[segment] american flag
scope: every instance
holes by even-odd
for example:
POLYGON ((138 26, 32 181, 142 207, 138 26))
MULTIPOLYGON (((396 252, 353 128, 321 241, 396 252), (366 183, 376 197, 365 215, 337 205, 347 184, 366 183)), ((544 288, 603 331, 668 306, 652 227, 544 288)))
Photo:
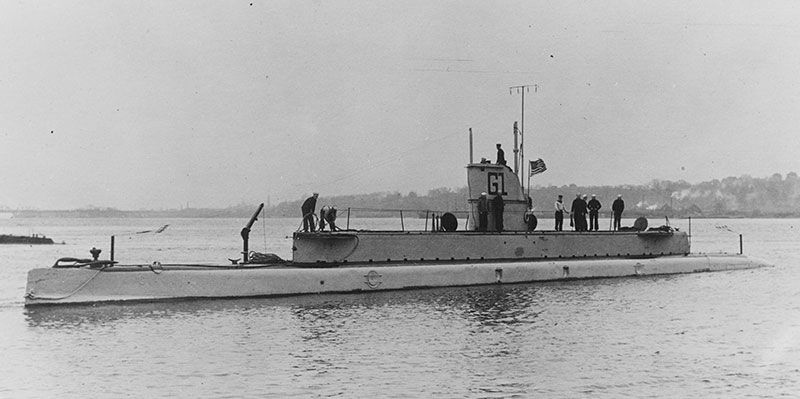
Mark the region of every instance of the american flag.
POLYGON ((538 159, 534 161, 530 161, 530 176, 541 173, 547 170, 547 168, 543 160, 542 159, 538 159))

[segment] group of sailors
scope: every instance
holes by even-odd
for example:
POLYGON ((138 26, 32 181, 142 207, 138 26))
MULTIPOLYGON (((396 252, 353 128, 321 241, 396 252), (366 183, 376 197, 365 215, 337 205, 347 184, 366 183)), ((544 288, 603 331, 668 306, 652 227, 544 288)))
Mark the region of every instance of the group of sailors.
MULTIPOLYGON (((599 231, 599 211, 603 206, 593 193, 591 200, 587 200, 587 195, 583 194, 577 193, 568 212, 563 202, 563 196, 559 194, 555 204, 555 231, 563 231, 564 212, 570 215, 570 225, 576 231, 599 231), (586 217, 588 213, 589 218, 588 223, 586 217)), ((612 231, 620 229, 621 218, 624 208, 624 202, 621 195, 618 195, 612 205, 613 221, 612 231)))
MULTIPOLYGON (((570 225, 576 231, 599 231, 599 210, 603 207, 594 193, 587 202, 587 195, 578 193, 573 201, 568 211, 563 201, 563 195, 559 195, 554 205, 555 211, 555 231, 563 231, 563 224, 565 213, 570 216, 570 225), (587 213, 589 218, 587 223, 587 213)), ((321 208, 319 216, 319 230, 316 229, 315 222, 317 216, 315 212, 318 193, 314 193, 302 203, 301 209, 303 224, 303 232, 324 231, 327 225, 330 231, 336 231, 340 230, 335 223, 337 212, 336 207, 326 205, 321 208)), ((484 232, 488 230, 488 217, 490 210, 493 214, 495 231, 502 232, 504 228, 503 223, 503 215, 505 206, 502 195, 498 194, 490 201, 486 192, 482 192, 477 202, 478 218, 478 230, 484 232)), ((620 230, 621 217, 624 210, 624 202, 620 194, 612 203, 613 223, 612 230, 620 230)), ((526 223, 533 224, 531 231, 535 226, 535 218, 529 218, 526 213, 526 223)), ((532 205, 529 197, 528 211, 532 214, 532 205)))
MULTIPOLYGON (((563 201, 563 195, 559 195, 554 205, 555 211, 555 231, 563 231, 563 223, 565 214, 570 215, 570 225, 576 231, 599 231, 599 211, 603 206, 594 194, 587 202, 587 195, 578 193, 573 201, 568 211, 563 201), (587 223, 587 214, 589 218, 587 223)), ((477 230, 484 232, 488 230, 488 214, 492 212, 495 225, 495 231, 502 232, 503 228, 504 201, 501 195, 496 195, 490 201, 486 192, 482 192, 477 202, 478 218, 477 230)), ((619 230, 625 202, 619 194, 612 204, 613 220, 612 230, 619 230)), ((526 212, 526 223, 530 232, 535 228, 535 218, 528 216, 534 212, 529 197, 528 212, 526 212)))
MULTIPOLYGON (((599 231, 599 210, 603 207, 594 193, 587 202, 587 195, 578 193, 573 201, 568 211, 563 201, 563 195, 559 195, 554 205, 555 211, 555 231, 563 231, 563 224, 565 213, 570 216, 570 225, 576 231, 599 231), (587 213, 589 218, 587 223, 587 213)), ((491 210, 495 224, 495 231, 501 232, 504 228, 503 223, 503 215, 505 206, 502 195, 497 195, 490 201, 486 192, 482 192, 477 202, 477 208, 479 217, 477 230, 485 232, 488 228, 488 216, 491 210)), ((318 193, 315 193, 304 201, 301 207, 304 233, 317 231, 315 224, 316 215, 315 211, 318 193)), ((335 223, 337 212, 335 206, 326 205, 321 208, 319 216, 319 231, 324 231, 327 225, 330 231, 340 230, 335 223)), ((612 204, 613 220, 612 231, 620 228, 621 218, 624 208, 624 202, 620 194, 612 204)), ((532 210, 529 197, 528 211, 532 210)))
MULTIPOLYGON (((315 224, 316 213, 315 211, 317 199, 319 195, 318 193, 313 193, 312 196, 306 199, 301 206, 301 210, 303 221, 303 232, 312 232, 317 231, 315 224)), ((335 222, 337 214, 337 210, 335 206, 330 206, 326 205, 321 208, 318 220, 319 220, 319 231, 324 231, 327 224, 330 231, 336 231, 341 230, 336 226, 335 222)))
POLYGON ((478 231, 486 232, 488 229, 488 217, 490 210, 493 214, 495 225, 495 230, 499 232, 503 231, 504 227, 503 222, 503 216, 505 205, 502 195, 498 194, 490 201, 486 192, 482 192, 477 202, 478 214, 479 215, 478 222, 478 231))

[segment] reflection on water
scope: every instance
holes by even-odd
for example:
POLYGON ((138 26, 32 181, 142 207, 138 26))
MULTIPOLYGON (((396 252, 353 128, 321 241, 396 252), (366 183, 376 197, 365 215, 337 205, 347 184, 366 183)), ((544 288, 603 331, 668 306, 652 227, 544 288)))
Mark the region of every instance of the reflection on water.
POLYGON ((449 301, 441 309, 450 307, 463 308, 464 317, 471 319, 483 326, 495 326, 505 324, 533 323, 541 310, 543 305, 539 303, 536 293, 538 288, 534 285, 499 286, 488 287, 484 290, 468 289, 459 296, 448 297, 449 301), (459 301, 462 306, 456 306, 459 301))
POLYGON ((164 319, 188 317, 234 309, 227 300, 215 300, 213 301, 173 301, 150 303, 116 304, 100 304, 92 306, 48 306, 25 308, 24 311, 26 319, 31 327, 49 328, 61 330, 86 327, 90 328, 94 325, 106 325, 128 320, 147 319, 164 319))
MULTIPOLYGON (((113 303, 90 305, 40 306, 22 309, 29 327, 60 329, 81 328, 85 326, 104 325, 130 320, 183 318, 223 313, 263 311, 277 308, 289 311, 303 326, 323 325, 331 322, 335 323, 354 317, 362 317, 389 307, 404 311, 412 309, 439 312, 445 315, 462 317, 466 321, 488 326, 503 324, 532 323, 538 315, 537 301, 541 300, 540 287, 560 286, 565 283, 546 283, 474 287, 465 287, 339 295, 341 294, 309 295, 293 297, 163 301, 156 302, 113 303)), ((585 285, 585 281, 567 284, 585 285)))

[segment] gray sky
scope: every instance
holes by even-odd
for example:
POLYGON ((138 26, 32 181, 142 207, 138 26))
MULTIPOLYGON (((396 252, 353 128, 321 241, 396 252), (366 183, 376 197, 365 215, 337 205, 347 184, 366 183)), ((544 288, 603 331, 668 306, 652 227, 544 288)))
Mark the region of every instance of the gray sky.
POLYGON ((414 190, 421 194, 434 187, 464 187, 470 126, 475 134, 475 157, 494 158, 494 143, 502 142, 509 160, 512 155, 512 123, 520 119, 521 97, 509 86, 539 84, 525 96, 526 159, 544 158, 549 170, 533 178, 533 184, 640 184, 656 178, 694 182, 745 174, 759 177, 800 170, 800 1, 529 1, 509 2, 351 1, 99 1, 1 2, 0 10, 0 206, 15 208, 67 209, 95 205, 124 209, 206 207, 299 199, 316 190, 325 195, 414 190))

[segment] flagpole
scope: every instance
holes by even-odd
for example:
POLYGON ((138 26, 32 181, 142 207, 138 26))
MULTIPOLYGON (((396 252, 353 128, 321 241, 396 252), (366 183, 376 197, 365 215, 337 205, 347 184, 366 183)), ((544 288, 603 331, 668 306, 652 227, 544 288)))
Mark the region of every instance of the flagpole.
POLYGON ((531 183, 530 185, 531 175, 531 166, 529 161, 528 173, 528 177, 527 194, 528 198, 530 198, 530 189, 531 183))

